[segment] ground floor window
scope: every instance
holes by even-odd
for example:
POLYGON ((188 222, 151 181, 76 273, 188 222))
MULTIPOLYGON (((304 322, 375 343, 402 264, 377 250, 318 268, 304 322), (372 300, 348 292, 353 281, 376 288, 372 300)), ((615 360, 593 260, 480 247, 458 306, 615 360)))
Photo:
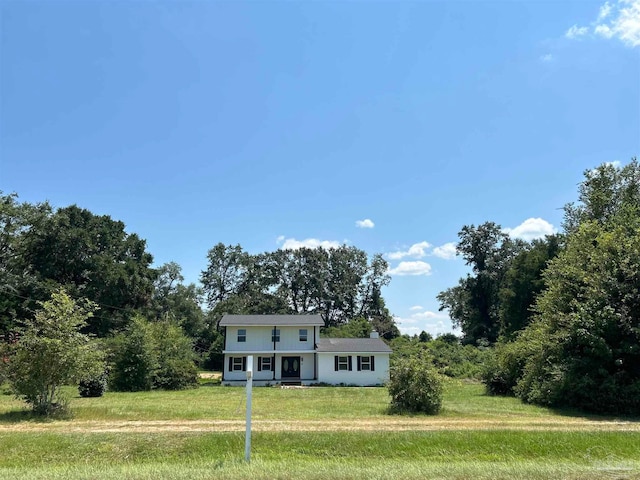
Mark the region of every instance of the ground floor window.
POLYGON ((273 358, 271 357, 258 357, 258 371, 272 371, 273 369, 273 358))
POLYGON ((374 357, 372 356, 358 356, 358 370, 361 371, 374 371, 375 369, 375 364, 374 357))
POLYGON ((246 357, 229 357, 229 371, 246 371, 246 357))
POLYGON ((352 364, 351 357, 349 356, 336 356, 335 355, 334 360, 335 371, 351 371, 352 369, 352 364))

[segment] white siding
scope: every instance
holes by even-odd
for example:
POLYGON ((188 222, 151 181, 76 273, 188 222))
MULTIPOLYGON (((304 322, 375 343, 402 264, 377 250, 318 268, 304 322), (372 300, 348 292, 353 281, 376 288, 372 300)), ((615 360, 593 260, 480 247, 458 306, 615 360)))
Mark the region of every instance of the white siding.
POLYGON ((271 341, 271 327, 234 327, 226 327, 226 350, 230 351, 247 352, 273 350, 273 344, 271 341), (246 330, 246 342, 238 342, 238 330, 242 329, 246 330))
POLYGON ((389 354, 385 353, 366 353, 318 353, 318 381, 323 383, 332 384, 358 385, 360 386, 381 385, 389 380, 389 354), (375 357, 375 371, 357 371, 357 355, 364 356, 371 356, 375 357), (340 370, 335 372, 335 356, 352 356, 352 370, 348 371, 340 370))
POLYGON ((329 384, 361 385, 363 386, 384 384, 389 378, 389 354, 364 352, 356 353, 315 353, 315 342, 319 339, 320 326, 295 326, 277 327, 280 331, 280 341, 275 343, 275 351, 272 339, 272 326, 231 326, 226 328, 226 338, 223 380, 233 382, 246 380, 246 371, 229 370, 229 357, 245 357, 250 354, 254 355, 254 380, 258 382, 272 382, 279 383, 282 379, 282 356, 300 357, 300 380, 323 382, 329 384), (357 370, 357 357, 359 356, 375 356, 375 371, 357 370), (335 355, 352 357, 352 371, 335 371, 335 355), (259 357, 270 357, 274 359, 274 371, 267 370, 257 371, 259 357), (238 329, 246 330, 246 342, 238 342, 238 329), (304 328, 307 332, 307 341, 300 341, 300 332, 304 328))
MULTIPOLYGON (((226 328, 226 343, 225 350, 229 352, 247 352, 268 351, 274 349, 274 344, 272 341, 272 331, 273 327, 257 326, 238 327, 234 326, 226 328), (246 330, 246 342, 238 342, 238 330, 242 329, 246 330)), ((280 341, 275 343, 276 350, 287 351, 313 351, 315 346, 314 343, 314 326, 298 327, 289 327, 276 327, 280 332, 280 341), (307 330, 307 341, 300 341, 300 330, 307 330)))
POLYGON ((313 327, 295 327, 279 327, 280 333, 280 342, 276 342, 276 350, 292 351, 303 350, 314 351, 313 334, 313 327), (306 330, 307 334, 307 341, 300 341, 299 330, 306 330))

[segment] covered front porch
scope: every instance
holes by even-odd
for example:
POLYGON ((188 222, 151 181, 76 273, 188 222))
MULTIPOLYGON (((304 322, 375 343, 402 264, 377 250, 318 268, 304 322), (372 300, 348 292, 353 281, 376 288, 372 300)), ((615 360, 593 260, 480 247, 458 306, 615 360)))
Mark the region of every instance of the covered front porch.
POLYGON ((254 356, 254 364, 253 381, 255 386, 282 384, 284 383, 308 385, 307 384, 317 383, 317 364, 316 359, 317 355, 313 352, 303 351, 264 351, 262 352, 225 352, 225 359, 222 380, 222 385, 244 385, 246 381, 246 359, 249 354, 254 356))

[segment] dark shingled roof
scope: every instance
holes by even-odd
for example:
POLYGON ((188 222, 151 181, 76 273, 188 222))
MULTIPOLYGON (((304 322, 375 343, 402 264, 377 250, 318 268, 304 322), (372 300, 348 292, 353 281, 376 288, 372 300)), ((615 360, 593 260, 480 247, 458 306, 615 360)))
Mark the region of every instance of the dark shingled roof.
POLYGON ((220 326, 324 326, 324 322, 320 315, 224 315, 220 322, 220 326))
POLYGON ((368 352, 391 353, 392 351, 390 347, 379 338, 320 338, 317 343, 317 352, 323 352, 346 353, 368 352))

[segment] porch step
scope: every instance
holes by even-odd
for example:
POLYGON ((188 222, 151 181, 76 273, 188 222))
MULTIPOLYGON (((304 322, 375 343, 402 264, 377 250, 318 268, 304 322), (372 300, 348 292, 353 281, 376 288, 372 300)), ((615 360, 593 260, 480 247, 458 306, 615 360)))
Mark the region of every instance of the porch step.
POLYGON ((281 381, 281 386, 300 386, 302 385, 301 381, 281 381))

